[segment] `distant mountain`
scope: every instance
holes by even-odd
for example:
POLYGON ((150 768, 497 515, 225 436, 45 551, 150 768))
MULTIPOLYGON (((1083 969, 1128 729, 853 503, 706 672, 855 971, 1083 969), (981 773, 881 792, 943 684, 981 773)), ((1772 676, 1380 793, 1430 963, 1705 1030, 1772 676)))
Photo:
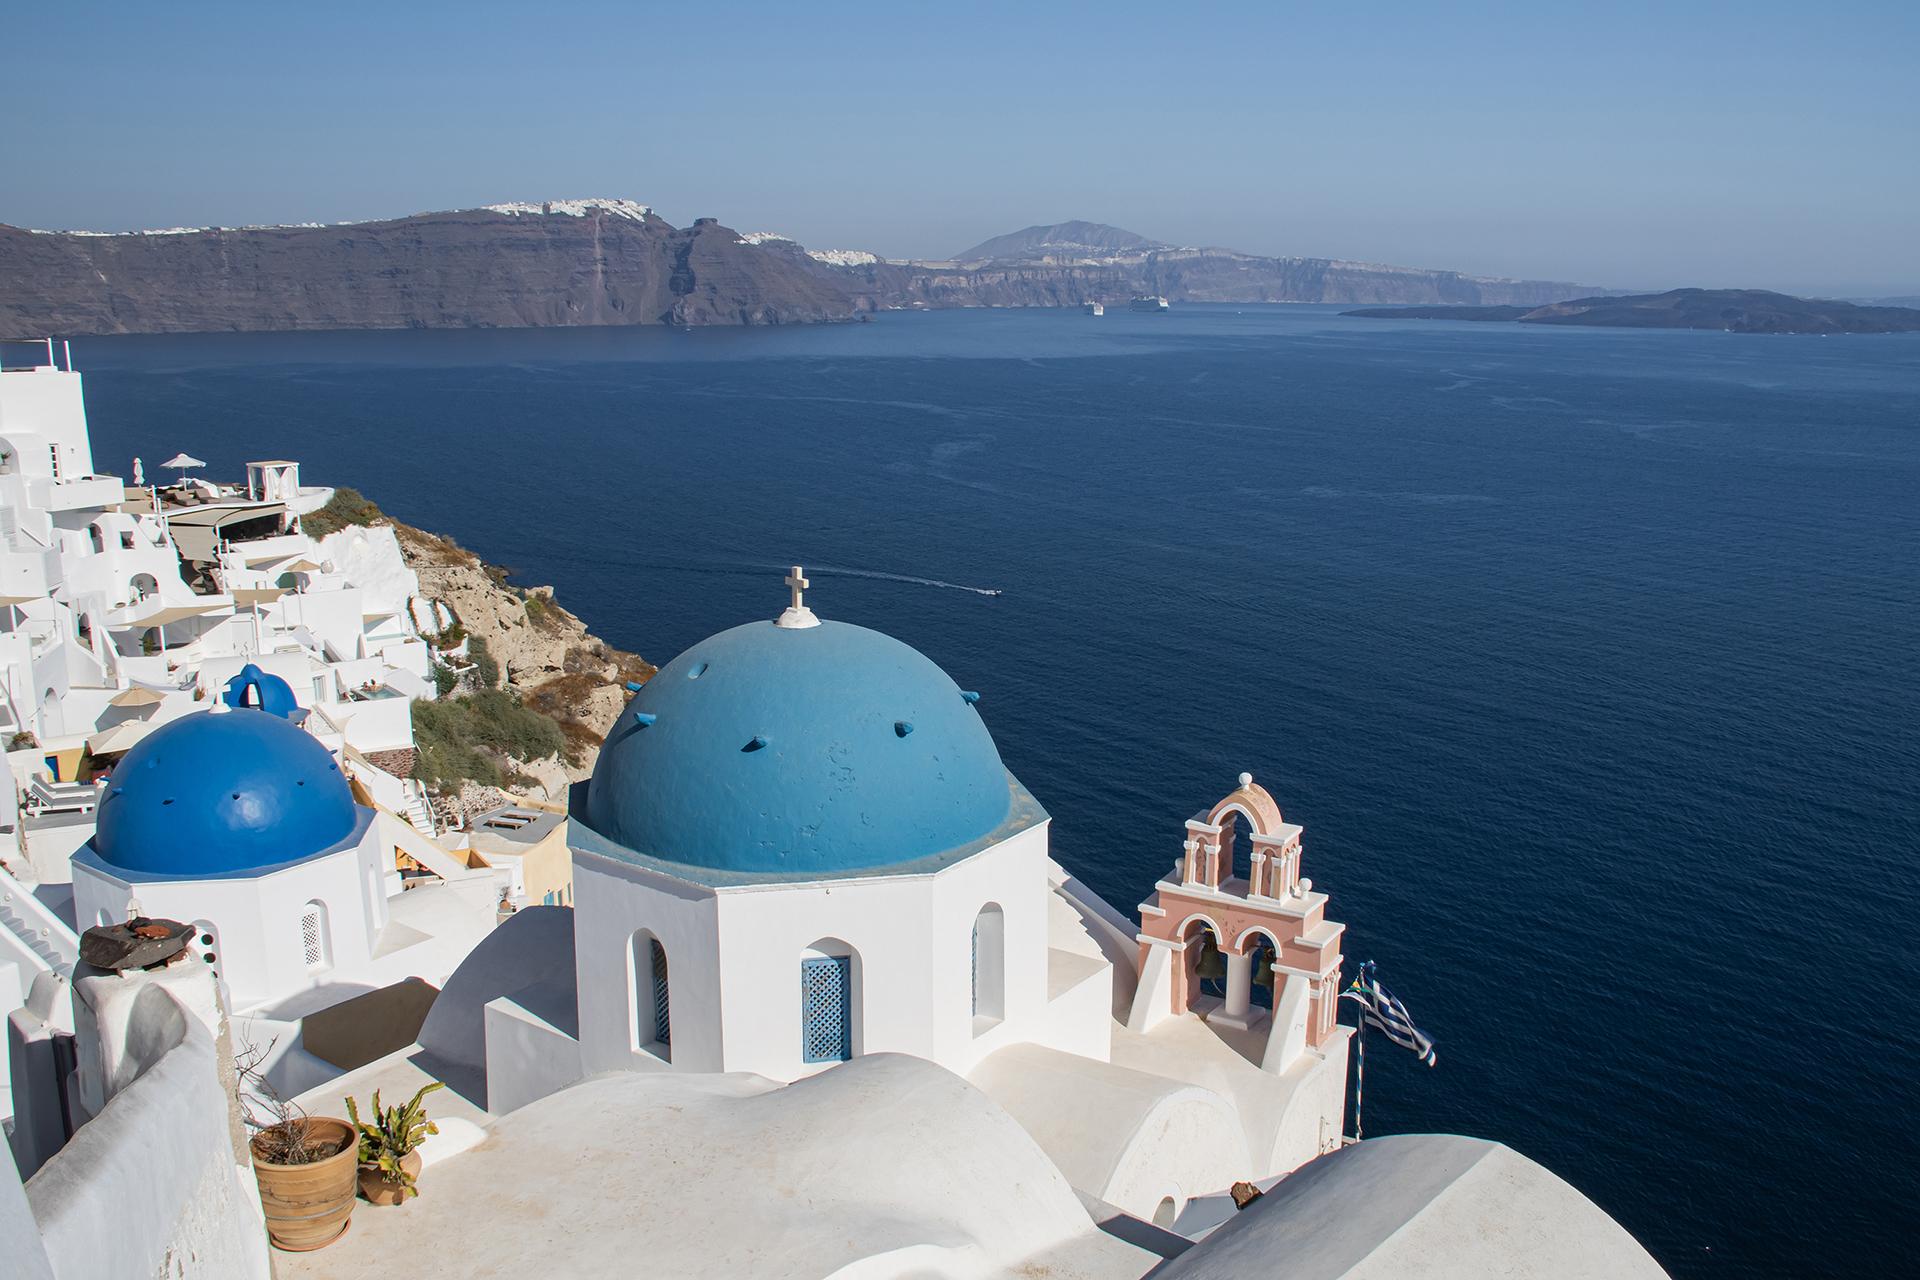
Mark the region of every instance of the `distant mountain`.
POLYGON ((1467 276, 1460 273, 1311 258, 1273 258, 1221 248, 1177 248, 1107 224, 1079 221, 1033 227, 983 242, 950 260, 852 263, 832 273, 839 282, 872 307, 1079 306, 1085 303, 1121 304, 1138 295, 1162 295, 1174 302, 1264 303, 1277 302, 1516 304, 1528 306, 1602 292, 1591 285, 1467 276))
POLYGON ((1920 310, 1895 307, 1868 307, 1840 301, 1803 299, 1766 291, 1679 289, 1657 294, 1581 298, 1530 308, 1522 306, 1464 306, 1408 307, 1354 310, 1342 314, 1374 318, 1463 320, 1642 328, 1710 329, 1744 333, 1804 334, 1920 332, 1920 310))
POLYGON ((1100 258, 1174 247, 1110 225, 1077 220, 1062 223, 1032 226, 1020 231, 991 238, 955 256, 954 262, 1003 261, 1028 261, 1052 258, 1100 258))
POLYGON ((0 224, 0 337, 143 332, 663 324, 776 324, 852 318, 858 305, 848 293, 812 270, 812 260, 761 250, 710 218, 678 230, 645 206, 626 201, 589 200, 503 205, 364 223, 112 234, 31 231, 0 224))

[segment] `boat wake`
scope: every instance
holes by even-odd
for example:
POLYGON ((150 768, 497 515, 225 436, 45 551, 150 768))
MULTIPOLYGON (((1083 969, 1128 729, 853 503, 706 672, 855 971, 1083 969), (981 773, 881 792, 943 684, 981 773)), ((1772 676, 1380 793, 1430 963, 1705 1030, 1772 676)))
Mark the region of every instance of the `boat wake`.
POLYGON ((997 597, 1004 593, 999 589, 974 586, 920 577, 865 570, 825 566, 807 568, 809 576, 816 573, 829 576, 846 576, 965 592, 988 597, 997 597))
MULTIPOLYGON (((818 575, 851 577, 962 592, 985 597, 998 597, 1004 593, 1001 589, 969 585, 923 577, 836 566, 806 566, 808 576, 818 575)), ((632 562, 637 567, 674 572, 757 576, 783 573, 788 566, 750 562, 682 562, 672 563, 640 560, 632 562)))

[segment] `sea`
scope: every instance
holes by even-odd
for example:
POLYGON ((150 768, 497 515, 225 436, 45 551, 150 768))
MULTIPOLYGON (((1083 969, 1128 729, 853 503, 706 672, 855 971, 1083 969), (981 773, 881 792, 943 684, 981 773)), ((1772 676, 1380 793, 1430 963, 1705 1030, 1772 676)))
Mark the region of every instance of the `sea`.
POLYGON ((1920 1215, 1920 947, 1920 336, 1780 337, 1345 318, 1327 306, 1191 306, 1161 316, 1052 310, 886 313, 860 325, 722 330, 605 329, 134 337, 76 340, 99 469, 123 473, 187 450, 230 478, 250 459, 298 458, 306 483, 354 485, 399 518, 446 534, 558 597, 607 640, 661 662, 710 633, 781 609, 787 565, 805 564, 818 612, 900 636, 974 690, 1005 761, 1052 813, 1055 856, 1127 912, 1176 861, 1185 821, 1250 772, 1305 829, 1304 870, 1346 923, 1349 965, 1368 959, 1439 1045, 1432 1069, 1374 1038, 1365 1090, 1366 1133, 1449 1131, 1495 1138, 1553 1169, 1628 1227, 1675 1276, 1860 1276, 1900 1272, 1920 1215))

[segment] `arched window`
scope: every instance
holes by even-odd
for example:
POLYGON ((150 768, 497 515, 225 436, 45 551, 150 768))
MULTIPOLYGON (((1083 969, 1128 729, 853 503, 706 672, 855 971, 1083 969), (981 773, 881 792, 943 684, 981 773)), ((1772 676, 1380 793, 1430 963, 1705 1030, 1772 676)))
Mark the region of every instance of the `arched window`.
POLYGON ((148 573, 135 574, 129 584, 135 601, 143 600, 156 593, 159 588, 158 580, 148 573))
POLYGON ((670 979, 667 954, 662 944, 644 929, 631 934, 628 960, 631 1019, 630 1030, 632 1047, 671 1062, 670 979))
POLYGON ((1250 1004, 1267 1009, 1273 1006, 1277 988, 1284 979, 1284 974, 1277 980, 1274 967, 1278 957, 1277 947, 1264 932, 1242 942, 1244 953, 1249 957, 1250 973, 1250 1004))
POLYGON ((93 552, 97 554, 104 552, 105 548, 104 534, 100 526, 97 522, 89 526, 90 539, 93 552))
POLYGON ((333 959, 327 906, 319 900, 311 900, 303 907, 301 917, 301 938, 306 968, 312 973, 329 968, 333 959))
POLYGON ((800 966, 802 1057, 807 1064, 848 1060, 856 1050, 857 1033, 856 1014, 857 956, 848 945, 834 940, 822 940, 803 953, 800 966))
POLYGON ((1220 878, 1223 884, 1230 878, 1251 885, 1252 836, 1256 829, 1254 823, 1236 808, 1227 810, 1222 819, 1220 878))
POLYGON ((1004 914, 1000 905, 990 903, 981 909, 974 922, 972 932, 972 1012, 974 1019, 974 1034, 980 1034, 1005 1017, 1005 957, 1004 914))
POLYGON ((1182 931, 1185 985, 1184 1007, 1191 1010, 1202 995, 1224 1000, 1226 985, 1227 963, 1221 938, 1210 922, 1201 916, 1188 923, 1182 931))

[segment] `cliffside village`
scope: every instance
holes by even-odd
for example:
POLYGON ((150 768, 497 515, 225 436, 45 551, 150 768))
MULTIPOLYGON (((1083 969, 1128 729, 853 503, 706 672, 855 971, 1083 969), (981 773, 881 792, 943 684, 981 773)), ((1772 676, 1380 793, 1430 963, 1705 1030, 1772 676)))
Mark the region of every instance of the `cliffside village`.
MULTIPOLYGON (((220 704, 230 689, 267 681, 290 690, 299 725, 340 764, 357 801, 373 810, 393 887, 404 892, 459 884, 472 918, 458 933, 476 937, 505 912, 571 898, 559 820, 568 784, 589 772, 601 736, 648 665, 602 644, 545 592, 509 588, 501 573, 447 540, 382 518, 370 505, 303 482, 297 460, 250 461, 243 481, 217 482, 187 453, 154 468, 134 459, 131 483, 96 466, 82 398, 82 376, 52 342, 42 351, 0 362, 0 725, 13 785, 0 788, 0 1009, 24 1005, 37 977, 72 967, 84 928, 110 921, 77 914, 71 860, 94 836, 100 809, 125 754, 162 726, 220 704), (423 774, 414 707, 497 685, 541 706, 556 723, 561 751, 525 760, 492 751, 509 785, 423 774)), ((0 1117, 9 1111, 6 1045, 0 1040, 0 1117)), ((389 950, 395 971, 420 973, 419 956, 389 950)), ((444 950, 448 969, 467 941, 444 950)))

